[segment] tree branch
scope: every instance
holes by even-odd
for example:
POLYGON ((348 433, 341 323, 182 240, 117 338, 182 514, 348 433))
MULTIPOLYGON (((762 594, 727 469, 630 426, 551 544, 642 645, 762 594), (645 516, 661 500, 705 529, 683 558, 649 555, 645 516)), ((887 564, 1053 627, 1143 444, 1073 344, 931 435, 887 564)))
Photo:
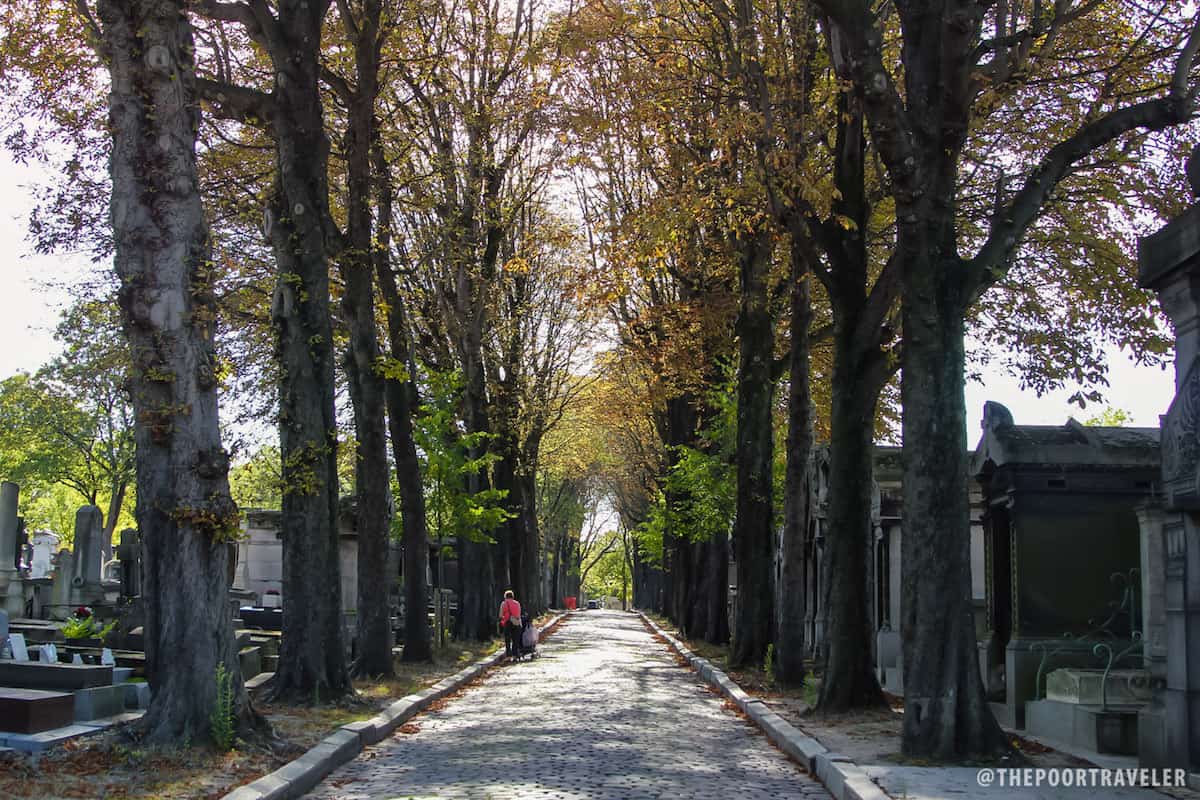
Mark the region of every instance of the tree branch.
POLYGON ((1189 87, 1188 80, 1200 46, 1200 19, 1198 17, 1180 53, 1168 95, 1113 111, 1078 130, 1074 135, 1053 147, 1007 206, 994 218, 988 239, 973 258, 965 262, 966 271, 964 289, 968 303, 974 303, 987 288, 1001 279, 1010 267, 1011 258, 1024 234, 1036 219, 1051 193, 1076 164, 1090 154, 1132 130, 1158 131, 1187 121, 1195 109, 1197 86, 1189 87))
POLYGON ((272 94, 249 88, 204 78, 197 78, 197 90, 200 96, 214 107, 215 115, 221 118, 235 120, 255 126, 270 127, 274 111, 275 100, 272 94))

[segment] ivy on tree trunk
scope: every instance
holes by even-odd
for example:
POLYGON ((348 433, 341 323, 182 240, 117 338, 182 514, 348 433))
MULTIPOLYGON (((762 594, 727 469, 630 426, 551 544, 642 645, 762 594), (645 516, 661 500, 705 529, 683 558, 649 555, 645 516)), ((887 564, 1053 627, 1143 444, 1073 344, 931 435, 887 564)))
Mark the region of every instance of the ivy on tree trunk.
POLYGON ((242 736, 265 724, 250 705, 242 683, 228 602, 227 568, 239 519, 227 485, 228 459, 219 439, 216 388, 214 268, 197 178, 195 147, 199 121, 193 58, 194 42, 182 3, 173 0, 101 1, 98 6, 101 29, 93 31, 112 76, 109 120, 113 143, 110 164, 112 183, 111 214, 123 325, 133 357, 130 389, 136 414, 137 468, 137 517, 144 547, 146 673, 153 690, 150 708, 142 723, 150 743, 211 742, 211 718, 216 698, 218 665, 232 676, 233 712, 242 736))

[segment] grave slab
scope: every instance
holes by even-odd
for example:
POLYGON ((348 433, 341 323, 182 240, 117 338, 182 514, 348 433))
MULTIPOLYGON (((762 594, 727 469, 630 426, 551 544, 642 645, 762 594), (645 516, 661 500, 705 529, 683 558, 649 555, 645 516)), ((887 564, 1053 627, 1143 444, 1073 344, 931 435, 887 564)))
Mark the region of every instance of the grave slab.
POLYGON ((261 650, 257 647, 244 647, 239 650, 239 661, 243 680, 247 680, 263 672, 262 665, 261 650))
POLYGON ((1104 670, 1064 668, 1050 672, 1046 681, 1046 698, 1050 700, 1087 705, 1099 705, 1105 700, 1110 704, 1139 704, 1148 702, 1151 696, 1149 672, 1142 670, 1111 670, 1105 681, 1104 670))
POLYGON ((252 692, 257 690, 261 687, 274 676, 274 672, 262 672, 257 675, 245 680, 245 687, 248 692, 252 692))
POLYGON ((72 724, 74 720, 72 694, 66 693, 14 688, 0 688, 0 731, 28 734, 40 732, 72 724))
POLYGON ((74 699, 74 719, 78 722, 116 715, 125 712, 125 689, 121 686, 104 686, 78 690, 73 693, 74 699))
POLYGON ((124 691, 124 703, 126 708, 131 709, 145 709, 149 707, 151 691, 149 684, 142 682, 128 682, 118 685, 124 691))
POLYGON ((35 734, 0 733, 0 745, 6 746, 12 749, 28 753, 39 753, 73 738, 98 732, 100 728, 79 723, 35 734))
POLYGON ((89 665, 57 664, 46 664, 30 662, 0 662, 0 686, 19 688, 73 691, 79 689, 113 685, 113 667, 89 665))

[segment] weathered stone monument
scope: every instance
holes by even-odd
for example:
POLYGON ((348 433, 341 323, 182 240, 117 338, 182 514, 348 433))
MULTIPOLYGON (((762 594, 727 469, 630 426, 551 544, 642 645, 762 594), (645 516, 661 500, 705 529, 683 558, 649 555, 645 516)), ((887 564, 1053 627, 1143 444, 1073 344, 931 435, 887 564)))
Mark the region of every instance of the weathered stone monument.
POLYGON ((117 558, 121 565, 120 577, 121 587, 120 596, 125 599, 131 599, 141 595, 142 571, 142 552, 140 535, 136 529, 123 529, 120 534, 120 543, 117 548, 117 558))
MULTIPOLYGON (((1139 284, 1157 292, 1161 305, 1174 324, 1176 335, 1176 396, 1162 420, 1162 477, 1165 512, 1161 529, 1161 551, 1165 559, 1163 595, 1165 608, 1166 682, 1153 707, 1142 711, 1139 720, 1139 755, 1144 765, 1200 769, 1200 203, 1194 203, 1176 219, 1139 242, 1139 284)), ((1187 171, 1194 197, 1200 198, 1200 148, 1190 156, 1187 171)))
POLYGON ((18 523, 17 506, 19 487, 14 483, 6 481, 0 484, 0 596, 3 600, 3 607, 11 617, 24 617, 24 592, 19 573, 13 564, 17 547, 18 523))
POLYGON ((76 513, 74 543, 71 576, 70 604, 87 606, 104 602, 104 593, 102 582, 103 548, 103 519, 101 511, 97 506, 82 506, 76 513))
POLYGON ((59 537, 50 531, 40 530, 35 532, 31 539, 33 551, 29 576, 33 579, 41 579, 49 577, 52 569, 52 560, 61 541, 59 537))
POLYGON ((68 618, 72 609, 72 579, 74 568, 74 555, 71 550, 63 548, 52 558, 53 578, 49 603, 45 605, 51 619, 64 620, 68 618))
POLYGON ((987 609, 984 634, 979 641, 982 676, 993 702, 993 710, 1002 724, 1025 728, 1026 703, 1043 697, 1046 676, 1057 667, 1103 670, 1107 665, 1093 650, 1100 640, 1108 641, 1120 669, 1141 666, 1139 640, 1144 622, 1139 610, 1140 536, 1138 507, 1155 494, 1159 470, 1159 434, 1158 429, 1086 426, 1070 418, 1064 425, 1018 425, 1003 404, 987 402, 982 420, 983 433, 970 468, 983 493, 987 609))

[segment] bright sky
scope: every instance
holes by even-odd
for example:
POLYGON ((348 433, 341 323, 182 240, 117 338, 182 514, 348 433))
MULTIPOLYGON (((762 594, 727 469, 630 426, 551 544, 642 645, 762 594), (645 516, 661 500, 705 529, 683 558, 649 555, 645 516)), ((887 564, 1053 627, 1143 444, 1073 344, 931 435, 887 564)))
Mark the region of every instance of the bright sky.
POLYGON ((1165 413, 1174 395, 1174 371, 1136 365, 1128 356, 1114 349, 1109 351, 1109 387, 1102 389, 1105 400, 1100 406, 1090 404, 1083 410, 1067 402, 1072 391, 1055 392, 1040 398, 1031 391, 1021 391, 1016 379, 993 370, 984 372, 984 384, 968 384, 966 394, 969 446, 974 447, 980 436, 980 425, 984 401, 995 400, 1009 408, 1016 424, 1045 424, 1062 425, 1070 415, 1082 421, 1098 413, 1106 406, 1123 410, 1132 415, 1131 425, 1142 427, 1159 427, 1159 415, 1165 413))
MULTIPOLYGON (((40 256, 34 253, 27 235, 28 212, 34 203, 29 188, 41 175, 37 169, 14 164, 8 154, 0 150, 0 253, 4 253, 0 283, 0 380, 22 370, 33 371, 59 351, 51 333, 68 298, 40 287, 39 280, 84 271, 90 266, 82 256, 40 256)), ((983 402, 994 399, 1009 407, 1017 424, 1062 424, 1071 414, 1083 420, 1100 410, 1090 407, 1082 411, 1068 404, 1066 391, 1039 398, 1031 392, 1021 392, 1015 379, 993 370, 984 374, 985 384, 969 384, 966 393, 968 420, 967 440, 971 447, 977 442, 983 402)), ((1114 352, 1110 354, 1110 386, 1105 392, 1107 405, 1132 413, 1133 425, 1155 427, 1173 396, 1173 371, 1135 366, 1124 354, 1114 352)))
POLYGON ((86 258, 65 255, 43 256, 35 254, 28 238, 28 217, 34 201, 29 187, 42 179, 43 173, 35 168, 15 164, 7 153, 0 149, 0 343, 0 378, 7 378, 19 371, 34 371, 60 351, 52 336, 59 312, 69 299, 60 292, 44 289, 39 282, 49 278, 59 278, 85 271, 90 267, 86 258))

